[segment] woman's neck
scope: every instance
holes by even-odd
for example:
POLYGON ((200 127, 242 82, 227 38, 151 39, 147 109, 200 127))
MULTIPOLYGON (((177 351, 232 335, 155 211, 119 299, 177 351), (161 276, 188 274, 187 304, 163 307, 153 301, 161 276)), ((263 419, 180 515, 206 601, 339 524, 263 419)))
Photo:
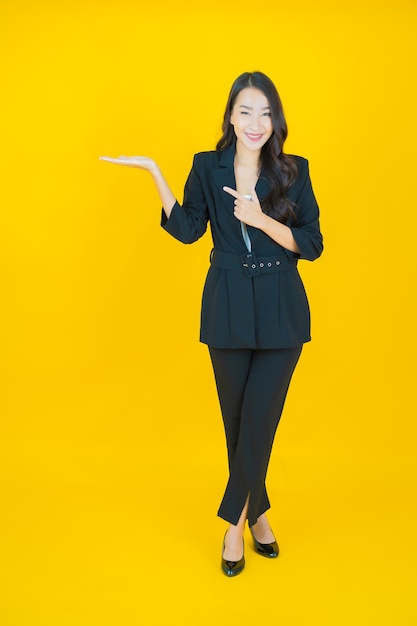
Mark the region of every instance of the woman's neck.
POLYGON ((235 164, 244 167, 259 169, 261 161, 261 150, 254 151, 250 150, 238 143, 236 145, 235 164))

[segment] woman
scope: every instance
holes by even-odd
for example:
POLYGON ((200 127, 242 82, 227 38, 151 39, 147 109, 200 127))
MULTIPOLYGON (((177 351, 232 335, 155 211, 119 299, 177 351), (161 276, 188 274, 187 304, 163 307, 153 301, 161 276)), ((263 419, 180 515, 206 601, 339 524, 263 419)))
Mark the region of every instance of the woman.
POLYGON ((297 259, 318 259, 323 248, 318 218, 319 213, 309 177, 307 161, 301 157, 285 155, 283 150, 287 129, 280 98, 272 81, 261 72, 243 73, 233 84, 224 113, 223 133, 216 150, 195 155, 193 165, 185 186, 183 205, 179 205, 156 163, 148 157, 100 157, 113 163, 146 169, 152 176, 163 204, 162 227, 183 243, 192 243, 204 234, 210 221, 214 247, 203 294, 200 340, 209 347, 225 429, 229 464, 229 478, 218 515, 229 523, 224 539, 221 566, 226 575, 232 577, 240 573, 245 565, 243 536, 246 519, 249 524, 256 552, 268 558, 277 558, 279 549, 265 513, 270 507, 265 482, 272 445, 293 371, 299 358, 303 343, 310 340, 310 321, 308 303, 297 268, 297 259))

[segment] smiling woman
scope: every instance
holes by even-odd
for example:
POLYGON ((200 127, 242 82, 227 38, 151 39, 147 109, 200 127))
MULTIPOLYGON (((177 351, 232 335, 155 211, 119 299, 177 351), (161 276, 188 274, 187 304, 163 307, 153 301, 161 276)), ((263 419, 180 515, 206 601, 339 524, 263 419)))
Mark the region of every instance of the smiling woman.
POLYGON ((301 157, 289 156, 283 152, 287 129, 280 98, 272 81, 262 72, 243 73, 236 79, 229 95, 223 120, 223 133, 216 150, 197 154, 186 184, 182 206, 177 201, 156 162, 149 157, 100 157, 106 161, 147 170, 152 176, 163 204, 162 225, 167 232, 184 243, 192 243, 204 234, 210 221, 214 247, 203 295, 200 340, 209 346, 226 433, 230 475, 218 514, 230 524, 225 536, 221 563, 222 571, 229 577, 239 574, 245 566, 243 536, 246 519, 251 529, 255 552, 269 558, 278 557, 279 548, 265 514, 270 505, 265 484, 271 449, 292 375, 301 353, 303 343, 310 340, 310 322, 308 302, 297 268, 298 259, 315 260, 323 250, 318 218, 319 212, 310 181, 307 161, 301 157))
POLYGON ((223 134, 217 145, 217 150, 223 150, 237 142, 238 151, 244 151, 250 144, 252 139, 254 148, 260 150, 263 146, 261 163, 263 174, 268 180, 270 191, 264 199, 262 205, 265 212, 269 212, 280 221, 285 222, 290 213, 294 218, 292 211, 292 204, 286 196, 286 192, 297 176, 297 169, 294 159, 283 153, 283 146, 288 134, 282 103, 274 83, 264 75, 258 72, 253 72, 248 79, 248 74, 244 74, 238 77, 232 87, 226 107, 222 128, 223 134), (263 134, 268 135, 265 141, 256 140, 256 135, 260 133, 261 129, 263 134), (252 123, 245 124, 241 119, 250 116, 252 123), (249 141, 243 142, 241 130, 247 133, 242 135, 249 141), (260 128, 253 128, 253 123, 259 124, 260 128))

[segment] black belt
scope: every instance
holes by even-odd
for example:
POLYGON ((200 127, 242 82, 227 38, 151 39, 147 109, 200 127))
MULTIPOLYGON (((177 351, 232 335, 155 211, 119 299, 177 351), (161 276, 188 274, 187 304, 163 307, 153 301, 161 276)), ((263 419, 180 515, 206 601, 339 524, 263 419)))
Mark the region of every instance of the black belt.
POLYGON ((210 257, 212 266, 217 268, 228 269, 234 271, 243 271, 246 275, 250 277, 265 273, 270 273, 296 267, 298 260, 291 260, 284 254, 270 256, 266 256, 257 258, 253 252, 248 252, 241 254, 232 254, 213 249, 210 257))

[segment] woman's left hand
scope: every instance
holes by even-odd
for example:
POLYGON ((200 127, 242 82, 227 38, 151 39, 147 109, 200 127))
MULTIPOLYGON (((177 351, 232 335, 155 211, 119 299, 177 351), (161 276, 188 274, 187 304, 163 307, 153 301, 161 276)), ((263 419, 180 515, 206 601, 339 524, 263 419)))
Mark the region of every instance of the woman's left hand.
POLYGON ((263 212, 254 187, 251 189, 251 198, 250 200, 237 192, 238 191, 226 186, 222 189, 231 195, 235 198, 234 214, 237 219, 249 226, 262 229, 264 226, 266 216, 263 212))

